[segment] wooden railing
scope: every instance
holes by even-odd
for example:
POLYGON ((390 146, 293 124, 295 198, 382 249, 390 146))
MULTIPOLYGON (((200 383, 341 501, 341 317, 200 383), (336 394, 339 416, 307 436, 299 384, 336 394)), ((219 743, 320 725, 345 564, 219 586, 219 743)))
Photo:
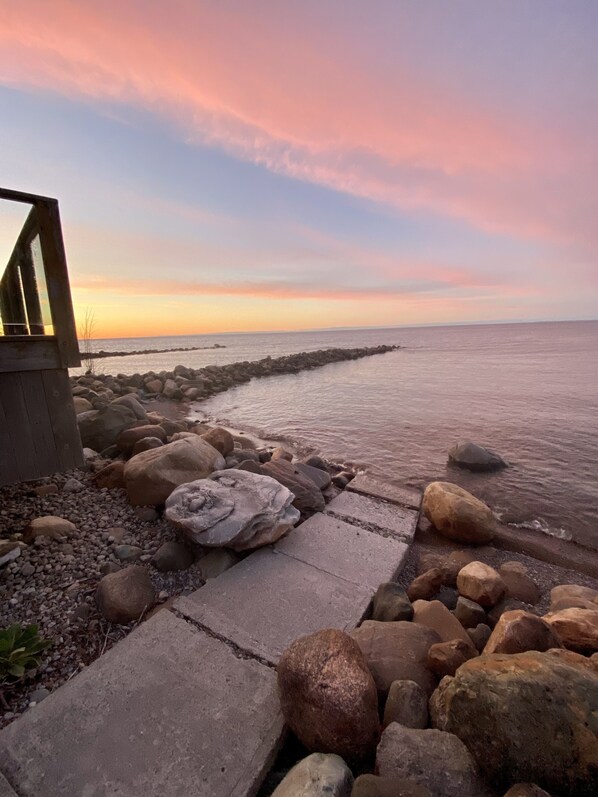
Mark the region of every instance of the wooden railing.
POLYGON ((40 368, 39 362, 55 367, 67 368, 81 365, 57 199, 49 198, 0 188, 0 199, 30 204, 31 209, 16 242, 0 281, 0 312, 3 334, 0 338, 0 371, 15 370, 16 361, 23 363, 25 370, 40 368), (43 313, 43 300, 47 297, 51 319, 52 335, 46 334, 43 313), (41 281, 36 273, 33 245, 38 243, 41 254, 41 281))

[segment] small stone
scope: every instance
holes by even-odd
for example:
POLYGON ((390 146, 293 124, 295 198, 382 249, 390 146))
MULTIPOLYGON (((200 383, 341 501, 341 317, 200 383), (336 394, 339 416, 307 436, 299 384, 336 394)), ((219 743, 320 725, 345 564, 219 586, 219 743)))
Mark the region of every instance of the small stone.
POLYGON ((460 596, 457 601, 454 612, 455 616, 466 629, 470 628, 474 628, 481 623, 485 623, 487 619, 485 610, 476 602, 464 597, 460 596))
POLYGON ((122 568, 117 564, 113 562, 106 562, 99 567, 100 574, 104 576, 113 573, 119 572, 122 568))
POLYGON ((134 512, 137 518, 142 521, 150 523, 158 520, 159 516, 157 510, 152 507, 148 506, 139 506, 134 508, 134 512))
POLYGON ((194 556, 186 546, 179 542, 164 542, 153 556, 151 560, 158 571, 164 572, 185 570, 190 567, 194 560, 194 556))
POLYGON ((218 451, 225 457, 234 451, 234 438, 225 428, 217 427, 212 429, 208 432, 202 435, 202 438, 218 451))
POLYGON ((35 487, 33 491, 39 497, 45 497, 49 495, 55 494, 59 492, 59 487, 55 484, 46 484, 35 487))
POLYGON ((27 562, 23 564, 21 568, 21 572, 23 576, 28 577, 33 575, 35 571, 35 568, 31 563, 27 562))
POLYGON ((116 545, 113 552, 116 558, 123 562, 130 562, 139 559, 143 553, 143 549, 136 546, 123 544, 123 545, 116 545))
POLYGON ((313 753, 295 765, 288 773, 272 794, 272 797, 351 797, 353 782, 353 775, 347 765, 341 757, 333 754, 313 753))
POLYGON ((475 561, 465 566, 459 573, 457 580, 457 587, 461 595, 485 607, 491 607, 497 604, 506 591, 505 585, 497 571, 493 568, 481 562, 475 561))
POLYGON ((122 542, 127 533, 126 529, 119 527, 112 527, 107 529, 108 539, 118 544, 122 542))
POLYGON ((115 461, 107 465, 96 473, 93 478, 96 487, 100 488, 113 489, 124 488, 124 471, 125 463, 120 461, 115 461))
POLYGON ((0 540, 0 566, 9 565, 21 555, 21 547, 19 543, 15 541, 0 540))
POLYGON ((304 463, 296 463, 295 468, 313 481, 320 490, 325 490, 331 485, 331 476, 325 471, 311 466, 304 463))
POLYGON ((80 492, 85 488, 83 483, 77 479, 73 478, 69 478, 65 483, 63 487, 63 492, 71 493, 75 493, 80 492))
POLYGON ((432 568, 413 580, 407 590, 407 595, 412 602, 419 600, 428 600, 434 597, 444 583, 444 578, 442 570, 438 568, 432 568))
POLYGON ((443 586, 436 595, 436 599, 445 605, 451 611, 455 609, 459 596, 457 590, 451 587, 443 586))
POLYGON ((380 585, 377 590, 373 599, 372 620, 379 621, 397 621, 401 620, 408 621, 413 618, 413 607, 404 589, 398 584, 394 582, 388 582, 380 585))
POLYGON ((96 601, 99 609, 103 616, 111 622, 123 624, 139 619, 142 614, 151 609, 155 601, 155 591, 148 573, 145 569, 139 566, 130 566, 121 571, 104 576, 99 583, 96 593, 96 601))
POLYGON ((41 687, 34 690, 29 696, 29 700, 30 704, 38 704, 43 701, 46 697, 50 695, 50 690, 44 687, 41 687))
POLYGON ((277 447, 272 451, 271 456, 271 461, 281 460, 285 460, 292 463, 293 457, 292 453, 281 447, 277 447))
POLYGON ((384 710, 383 727, 387 727, 391 722, 397 722, 405 727, 416 728, 426 728, 428 724, 428 698, 426 692, 414 681, 405 680, 401 681, 395 681, 391 684, 386 701, 384 710))
POLYGON ((460 639, 455 639, 450 641, 438 643, 431 646, 428 652, 428 656, 427 663, 430 670, 440 678, 447 676, 453 676, 459 667, 467 661, 477 655, 477 652, 471 644, 466 643, 460 639))

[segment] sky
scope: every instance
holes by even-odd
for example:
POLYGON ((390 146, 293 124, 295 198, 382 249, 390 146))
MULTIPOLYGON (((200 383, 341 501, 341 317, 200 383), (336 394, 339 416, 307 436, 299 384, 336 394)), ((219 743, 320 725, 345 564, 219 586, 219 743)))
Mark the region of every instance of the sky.
MULTIPOLYGON (((76 316, 80 321, 91 308, 97 337, 523 320, 598 318, 598 4, 593 0, 302 0, 92 0, 0 0, 0 185, 59 198, 76 316)), ((24 210, 0 202, 0 257, 10 248, 24 210)))

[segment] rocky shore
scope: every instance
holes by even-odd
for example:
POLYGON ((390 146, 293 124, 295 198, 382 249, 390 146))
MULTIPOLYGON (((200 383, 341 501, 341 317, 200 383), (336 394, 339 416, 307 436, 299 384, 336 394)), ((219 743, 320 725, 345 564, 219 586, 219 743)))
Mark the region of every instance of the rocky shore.
MULTIPOLYGON (((277 797, 503 797, 589 797, 598 791, 598 580, 494 547, 498 524, 490 508, 457 485, 434 481, 425 491, 417 533, 404 567, 394 581, 381 583, 373 598, 370 614, 355 630, 327 629, 300 638, 284 651, 277 668, 280 704, 291 735, 259 794, 277 797)), ((230 568, 258 547, 275 542, 350 486, 355 476, 313 455, 300 459, 284 448, 262 445, 222 427, 187 420, 185 404, 259 376, 267 376, 388 351, 389 346, 372 349, 332 350, 196 370, 178 366, 171 372, 108 376, 84 376, 71 380, 85 456, 85 468, 0 490, 0 625, 37 623, 52 645, 26 679, 3 685, 2 725, 10 722, 89 664, 146 619, 230 568)), ((365 521, 360 534, 380 533, 365 521)))

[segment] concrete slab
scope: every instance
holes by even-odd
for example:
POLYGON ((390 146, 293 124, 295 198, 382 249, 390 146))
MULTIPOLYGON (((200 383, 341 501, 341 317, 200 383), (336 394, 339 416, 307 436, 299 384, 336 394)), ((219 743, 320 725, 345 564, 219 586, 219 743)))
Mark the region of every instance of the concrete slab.
POLYGON ((356 626, 368 609, 372 595, 372 587, 357 585, 311 565, 269 549, 261 549, 189 596, 180 598, 174 603, 174 608, 214 633, 231 641, 243 651, 275 664, 286 647, 298 637, 325 628, 337 628, 349 630, 356 626))
POLYGON ((242 797, 253 794, 276 753, 283 731, 274 671, 254 660, 240 659, 227 645, 203 633, 167 611, 159 612, 97 661, 0 733, 0 765, 20 797, 109 797, 242 797))
POLYGON ((412 542, 416 529, 419 511, 398 506, 378 499, 348 491, 343 491, 326 506, 325 513, 335 515, 352 524, 392 535, 407 543, 412 542))
POLYGON ((422 498, 422 492, 413 488, 398 486, 381 482, 370 477, 365 474, 358 474, 348 485, 346 489, 350 491, 371 496, 375 498, 379 498, 404 507, 419 510, 421 506, 422 498))
POLYGON ((375 591, 382 582, 393 580, 399 570, 408 552, 408 545, 392 537, 383 537, 328 515, 318 513, 293 530, 273 546, 275 551, 302 561, 334 575, 375 591))

